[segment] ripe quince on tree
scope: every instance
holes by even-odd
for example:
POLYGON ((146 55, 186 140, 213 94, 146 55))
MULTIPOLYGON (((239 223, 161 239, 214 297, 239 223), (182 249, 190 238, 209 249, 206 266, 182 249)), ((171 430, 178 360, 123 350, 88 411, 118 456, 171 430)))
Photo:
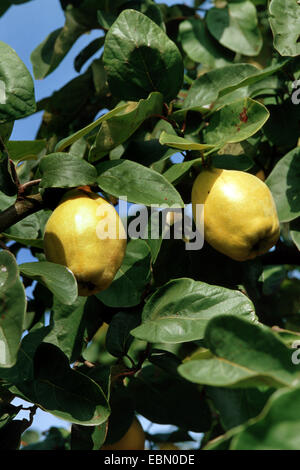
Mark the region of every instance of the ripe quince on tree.
POLYGON ((203 221, 203 214, 196 210, 197 204, 204 204, 204 238, 210 245, 218 251, 237 261, 247 261, 265 253, 276 244, 280 234, 280 227, 275 204, 271 193, 267 185, 254 175, 241 171, 212 168, 202 170, 195 180, 192 189, 192 196, 193 216, 197 228, 203 221))
POLYGON ((83 187, 68 191, 54 210, 47 222, 44 235, 44 249, 47 261, 53 262, 66 266, 73 272, 78 284, 78 295, 83 296, 89 296, 97 293, 109 287, 122 263, 126 249, 126 233, 120 217, 114 207, 103 198, 87 188, 83 187))
POLYGON ((103 445, 100 450, 145 450, 145 434, 143 429, 138 419, 135 416, 128 430, 122 438, 118 441, 116 443, 103 445))

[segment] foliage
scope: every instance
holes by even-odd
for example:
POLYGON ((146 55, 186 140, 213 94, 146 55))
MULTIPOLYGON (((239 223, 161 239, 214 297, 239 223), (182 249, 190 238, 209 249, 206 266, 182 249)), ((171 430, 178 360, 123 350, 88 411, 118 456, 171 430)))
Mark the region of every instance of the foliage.
MULTIPOLYGON (((150 0, 83 1, 60 0, 66 24, 48 35, 32 53, 33 78, 11 46, 0 41, 0 298, 0 448, 28 450, 94 450, 120 439, 126 433, 136 413, 153 423, 174 425, 177 431, 165 434, 147 432, 148 447, 157 448, 163 442, 192 443, 191 432, 203 433, 200 449, 300 449, 300 369, 295 342, 300 340, 300 195, 300 165, 299 42, 300 4, 290 0, 231 0, 209 4, 196 0, 193 7, 178 3, 172 6, 150 0), (181 208, 191 203, 191 187, 203 164, 255 173, 262 170, 273 196, 281 225, 281 237, 274 249, 252 261, 236 262, 212 249, 206 242, 200 250, 187 250, 185 237, 152 237, 146 229, 140 238, 128 235, 127 254, 110 288, 89 298, 78 297, 75 277, 66 267, 46 261, 43 249, 43 235, 46 221, 66 190, 87 184, 120 209, 126 197, 131 211, 121 214, 124 223, 129 226, 135 209, 140 210, 140 219, 149 223, 155 218, 149 209, 154 204, 181 208), (92 29, 100 33, 74 60, 75 78, 48 97, 35 103, 34 80, 45 79, 59 66, 79 37, 92 29), (15 120, 43 111, 43 116, 34 141, 17 142, 10 139, 15 120), (53 427, 42 437, 30 429, 36 406, 70 423, 71 431, 53 427), (11 403, 16 396, 32 404, 29 420, 16 419, 21 408, 11 403), (38 261, 18 264, 16 258, 25 247, 38 261)), ((24 2, 5 0, 1 2, 0 15, 24 2)))

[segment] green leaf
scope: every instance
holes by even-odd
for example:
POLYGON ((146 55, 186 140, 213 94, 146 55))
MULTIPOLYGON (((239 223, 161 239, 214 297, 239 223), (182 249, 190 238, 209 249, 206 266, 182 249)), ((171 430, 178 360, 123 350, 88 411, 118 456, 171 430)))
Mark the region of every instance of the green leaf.
POLYGON ((61 303, 54 297, 51 322, 52 326, 51 330, 45 338, 45 341, 54 345, 61 349, 70 361, 74 361, 81 353, 82 345, 74 359, 74 349, 77 349, 77 338, 81 324, 85 305, 87 299, 84 297, 78 297, 73 304, 66 305, 61 303))
POLYGON ((281 150, 280 154, 282 155, 297 146, 299 135, 300 114, 300 110, 299 106, 295 105, 290 97, 286 97, 288 98, 279 104, 270 104, 267 109, 270 113, 270 117, 263 130, 264 135, 268 141, 270 146, 280 148, 281 150), (287 116, 283 122, 282 115, 287 116))
POLYGON ((147 419, 155 423, 173 425, 180 427, 180 429, 198 432, 203 432, 209 429, 211 422, 211 416, 209 408, 204 398, 197 387, 192 384, 177 377, 170 375, 153 365, 143 367, 143 368, 129 383, 129 391, 134 400, 136 411, 147 419), (182 401, 179 407, 178 400, 182 401))
POLYGON ((228 105, 225 105, 213 114, 208 125, 203 132, 207 144, 218 146, 217 145, 228 143, 240 142, 248 138, 257 132, 265 123, 269 117, 269 113, 266 107, 257 101, 253 100, 249 98, 245 98, 234 102, 228 105))
POLYGON ((116 357, 122 357, 126 355, 131 344, 134 339, 130 334, 130 331, 139 324, 140 319, 140 315, 136 315, 131 313, 123 312, 119 312, 114 315, 110 323, 106 336, 106 348, 108 352, 112 355, 116 357))
POLYGON ((299 192, 300 182, 300 148, 296 147, 279 160, 266 180, 266 183, 270 189, 274 198, 278 214, 279 219, 282 223, 296 219, 300 214, 300 196, 299 192))
POLYGON ((33 141, 11 141, 7 142, 6 146, 11 159, 17 162, 22 161, 29 159, 36 159, 39 153, 46 149, 47 142, 44 140, 35 140, 33 141))
POLYGON ((191 109, 208 105, 216 101, 221 91, 227 89, 225 88, 236 86, 245 80, 246 77, 259 73, 257 68, 250 64, 242 64, 238 63, 238 64, 227 65, 210 71, 200 76, 199 78, 195 80, 188 93, 183 105, 183 109, 191 109))
POLYGON ((37 404, 44 410, 59 418, 73 423, 85 425, 98 425, 104 423, 108 418, 110 411, 108 401, 101 388, 94 380, 80 372, 70 368, 67 358, 56 346, 48 343, 42 343, 37 347, 34 359, 34 380, 26 380, 12 387, 13 393, 20 397, 37 404))
POLYGON ((102 446, 105 440, 106 436, 107 426, 106 422, 102 424, 97 426, 84 426, 76 424, 72 424, 71 435, 71 450, 79 450, 84 451, 95 450, 99 450, 102 446))
POLYGON ((19 409, 15 406, 9 403, 5 403, 5 400, 3 400, 0 406, 0 429, 7 425, 6 424, 10 422, 15 418, 19 411, 19 409))
POLYGON ((76 57, 74 61, 74 65, 75 71, 79 73, 83 65, 100 49, 101 49, 104 44, 105 36, 98 38, 95 39, 86 46, 76 57))
POLYGON ((299 250, 300 250, 300 218, 296 218, 298 219, 294 219, 290 224, 290 234, 293 241, 299 250))
POLYGON ((165 133, 167 132, 163 131, 160 136, 159 140, 160 144, 165 145, 181 150, 197 150, 199 151, 211 149, 215 147, 215 145, 212 145, 204 143, 199 143, 191 141, 185 138, 180 137, 176 135, 165 133))
POLYGON ((146 100, 143 99, 138 102, 129 102, 126 108, 121 110, 119 114, 117 114, 103 122, 92 147, 89 156, 89 161, 94 161, 99 159, 113 149, 127 140, 140 126, 144 121, 152 115, 161 113, 163 102, 163 97, 161 93, 154 92, 150 94, 146 100))
POLYGON ((10 8, 11 4, 10 0, 2 0, 0 8, 0 16, 1 16, 10 8))
POLYGON ((181 364, 181 360, 174 354, 168 351, 157 349, 152 349, 151 354, 148 358, 150 362, 169 374, 174 376, 177 378, 179 377, 178 370, 179 365, 181 364))
POLYGON ((105 442, 107 444, 109 444, 117 442, 123 437, 130 427, 134 418, 135 412, 134 403, 132 395, 129 389, 122 384, 119 384, 118 387, 113 387, 111 393, 110 397, 110 401, 111 413, 109 418, 107 434, 105 442))
POLYGON ((9 227, 3 235, 7 237, 8 239, 13 240, 26 246, 34 246, 39 248, 43 248, 43 240, 40 233, 40 222, 38 214, 31 214, 19 222, 9 227))
POLYGON ((4 451, 19 450, 21 441, 21 436, 25 428, 24 421, 16 419, 6 424, 6 426, 0 429, 0 451, 4 451))
POLYGON ((85 27, 89 31, 92 29, 96 29, 100 26, 97 20, 97 11, 100 9, 107 9, 107 0, 83 0, 79 2, 74 2, 67 0, 61 2, 64 11, 70 11, 77 22, 85 27))
POLYGON ((6 195, 7 196, 13 196, 17 194, 17 186, 14 180, 12 173, 12 169, 10 164, 9 157, 7 153, 2 153, 0 150, 0 191, 6 195))
POLYGON ((119 113, 129 105, 126 102, 125 104, 119 105, 112 110, 107 113, 103 115, 95 121, 76 132, 70 136, 67 137, 58 142, 55 148, 55 152, 60 152, 74 143, 89 133, 103 122, 108 119, 119 113))
MULTIPOLYGON (((213 155, 211 159, 213 167, 231 170, 246 171, 253 167, 254 163, 252 159, 245 153, 238 155, 233 154, 229 154, 225 153, 213 155)), ((231 145, 236 145, 234 144, 228 144, 231 145)))
POLYGON ((174 42, 169 39, 162 29, 145 15, 135 10, 127 9, 122 12, 106 34, 103 59, 108 75, 108 81, 111 92, 120 99, 137 101, 142 98, 146 98, 153 91, 159 91, 164 97, 164 101, 168 102, 177 96, 183 81, 183 63, 180 52, 174 42))
POLYGON ((220 415, 221 423, 225 430, 227 430, 240 425, 252 418, 254 418, 259 414, 269 398, 275 390, 271 388, 261 388, 233 389, 221 387, 207 387, 207 393, 220 415))
POLYGON ((231 446, 233 450, 247 449, 256 450, 262 449, 267 450, 294 450, 299 449, 300 441, 298 431, 300 419, 300 412, 299 403, 300 391, 298 387, 296 390, 285 390, 279 391, 271 397, 263 411, 259 416, 235 437, 233 439, 231 446))
POLYGON ((105 30, 109 29, 117 18, 117 12, 120 12, 120 9, 126 9, 126 6, 131 6, 129 7, 133 9, 139 11, 148 17, 165 31, 165 26, 160 6, 156 4, 153 0, 144 0, 141 3, 140 0, 135 1, 135 0, 129 2, 125 0, 122 2, 116 2, 109 8, 115 13, 107 12, 102 10, 98 10, 97 14, 99 23, 105 30))
POLYGON ((131 307, 137 305, 141 302, 141 298, 146 286, 150 280, 150 263, 151 259, 150 250, 146 242, 140 239, 131 240, 127 245, 125 256, 122 264, 109 288, 96 295, 105 305, 112 307, 131 307))
POLYGON ((97 13, 97 19, 100 25, 105 30, 109 30, 112 25, 117 18, 117 16, 109 12, 101 11, 103 10, 98 10, 97 13))
POLYGON ((213 105, 214 109, 220 106, 218 99, 238 89, 249 86, 261 81, 274 74, 286 65, 288 61, 286 60, 261 70, 253 65, 245 63, 240 63, 229 65, 212 70, 202 75, 194 81, 188 92, 187 96, 183 104, 183 109, 197 109, 207 105, 213 105))
POLYGON ((78 294, 77 291, 77 283, 73 274, 69 269, 64 266, 46 261, 39 262, 24 263, 19 265, 20 272, 25 276, 38 281, 48 288, 63 304, 70 305, 75 302, 78 294))
POLYGON ((50 323, 51 327, 49 334, 45 337, 44 341, 55 345, 61 349, 68 358, 70 362, 74 362, 81 354, 86 345, 86 340, 92 337, 101 325, 102 321, 99 310, 99 302, 94 300, 94 298, 79 297, 70 305, 63 304, 54 297, 50 323))
POLYGON ((212 450, 218 448, 223 445, 229 445, 229 450, 295 450, 299 449, 300 442, 298 430, 300 419, 300 412, 299 405, 300 389, 298 387, 294 389, 284 389, 276 391, 269 399, 261 413, 256 417, 239 426, 232 429, 222 436, 205 446, 205 450, 212 450))
POLYGON ((0 124, 0 135, 2 139, 4 144, 6 145, 13 131, 14 125, 14 121, 12 121, 2 124, 0 124))
POLYGON ((54 31, 49 35, 46 38, 32 53, 30 58, 33 66, 33 70, 35 79, 42 79, 44 78, 56 69, 76 41, 81 35, 87 31, 87 28, 77 23, 72 14, 68 12, 66 14, 65 26, 54 31))
POLYGON ((1 251, 0 254, 0 367, 7 368, 12 367, 16 362, 25 320, 26 304, 25 289, 19 277, 18 268, 14 256, 7 251, 1 251))
POLYGON ((93 166, 84 160, 73 155, 61 152, 56 152, 43 157, 40 162, 39 167, 42 178, 40 185, 41 188, 55 187, 60 188, 77 187, 77 186, 93 184, 97 178, 97 172, 94 166, 93 166))
POLYGON ((210 68, 214 68, 221 67, 233 60, 233 54, 221 46, 209 33, 203 20, 199 18, 189 18, 180 22, 178 39, 181 43, 182 47, 185 52, 192 60, 210 68))
POLYGON ((5 291, 14 285, 18 277, 18 269, 15 258, 9 251, 1 250, 0 253, 0 261, 1 265, 0 270, 0 293, 4 295, 5 291))
POLYGON ((271 295, 275 293, 280 286, 283 281, 287 276, 287 270, 285 266, 280 265, 276 266, 265 266, 263 272, 262 280, 263 280, 262 290, 264 295, 271 295))
POLYGON ((27 380, 33 380, 34 376, 33 363, 33 358, 37 348, 49 331, 49 326, 45 327, 40 321, 32 327, 28 333, 24 335, 18 350, 17 360, 13 367, 9 368, 0 368, 0 372, 1 378, 12 384, 16 384, 21 383, 27 380))
POLYGON ((269 20, 273 35, 275 49, 283 56, 298 56, 300 52, 299 33, 300 15, 299 5, 296 1, 282 0, 272 0, 269 4, 269 20))
MULTIPOLYGON (((201 162, 201 158, 192 160, 180 163, 173 164, 167 171, 163 173, 163 176, 171 183, 176 184, 181 178, 184 175, 191 169, 193 165, 202 163, 201 162)), ((186 144, 181 144, 184 145, 186 144)))
POLYGON ((1 57, 0 74, 0 124, 22 118, 32 114, 36 111, 36 107, 34 91, 34 86, 32 78, 27 68, 13 49, 2 41, 0 41, 0 53, 1 57))
POLYGON ((205 331, 205 343, 214 355, 208 359, 188 361, 179 367, 178 371, 184 378, 193 382, 215 386, 254 387, 265 385, 275 387, 296 386, 300 381, 300 367, 292 363, 292 350, 282 341, 278 335, 265 325, 252 322, 238 316, 222 314, 210 320, 205 331))
POLYGON ((214 7, 208 10, 206 20, 209 31, 222 45, 235 52, 248 56, 254 56, 259 54, 263 43, 257 20, 256 8, 250 0, 242 0, 228 3, 225 7, 219 8, 214 7))
POLYGON ((160 288, 148 299, 142 313, 142 324, 130 332, 137 338, 145 341, 167 343, 178 343, 202 339, 208 322, 213 316, 217 316, 225 313, 244 316, 250 320, 255 321, 255 317, 254 308, 252 302, 245 296, 241 292, 212 285, 186 278, 183 278, 170 281, 160 288))
POLYGON ((158 204, 178 205, 182 207, 184 204, 179 194, 172 184, 169 183, 166 178, 157 172, 138 163, 128 160, 117 160, 113 161, 100 163, 96 166, 98 174, 97 182, 101 189, 110 194, 116 197, 127 197, 128 202, 147 205, 158 204))

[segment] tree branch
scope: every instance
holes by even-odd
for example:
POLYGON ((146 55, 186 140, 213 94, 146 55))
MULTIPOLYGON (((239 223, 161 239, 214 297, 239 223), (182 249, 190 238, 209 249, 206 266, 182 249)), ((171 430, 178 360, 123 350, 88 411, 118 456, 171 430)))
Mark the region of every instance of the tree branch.
POLYGON ((33 194, 25 197, 21 199, 17 199, 15 203, 4 211, 0 212, 0 233, 4 232, 11 226, 22 220, 26 217, 44 208, 44 205, 40 194, 33 194))

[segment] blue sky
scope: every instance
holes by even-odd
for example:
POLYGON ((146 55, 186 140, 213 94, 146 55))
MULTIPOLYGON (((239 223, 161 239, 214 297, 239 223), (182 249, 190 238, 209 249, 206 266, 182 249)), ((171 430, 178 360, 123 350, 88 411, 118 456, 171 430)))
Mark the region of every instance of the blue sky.
MULTIPOLYGON (((64 24, 64 17, 59 0, 33 0, 27 3, 11 7, 0 19, 0 40, 8 44, 14 49, 25 64, 33 77, 32 66, 30 60, 30 54, 46 37, 50 33, 64 24)), ((73 66, 74 59, 81 50, 95 38, 100 36, 101 31, 92 31, 79 39, 57 69, 50 75, 43 80, 34 80, 36 101, 48 96, 78 75, 73 66)), ((11 140, 33 140, 41 122, 42 112, 35 115, 15 122, 11 140)), ((41 432, 48 430, 50 426, 60 426, 69 428, 69 423, 56 418, 48 413, 38 410, 35 417, 32 428, 37 429, 41 432)), ((18 257, 18 262, 26 262, 34 260, 27 249, 22 249, 18 257)), ((154 432, 163 432, 163 430, 169 430, 169 426, 156 426, 150 430, 154 432)), ((157 3, 175 4, 180 2, 169 0, 157 0, 157 3)), ((18 419, 28 418, 28 411, 18 413, 18 419)), ((142 425, 147 429, 150 423, 142 418, 142 425)), ((185 0, 185 4, 192 5, 192 0, 185 0)), ((15 399, 14 404, 24 403, 20 400, 15 399)), ((90 63, 90 61, 82 68, 83 72, 90 63)))

